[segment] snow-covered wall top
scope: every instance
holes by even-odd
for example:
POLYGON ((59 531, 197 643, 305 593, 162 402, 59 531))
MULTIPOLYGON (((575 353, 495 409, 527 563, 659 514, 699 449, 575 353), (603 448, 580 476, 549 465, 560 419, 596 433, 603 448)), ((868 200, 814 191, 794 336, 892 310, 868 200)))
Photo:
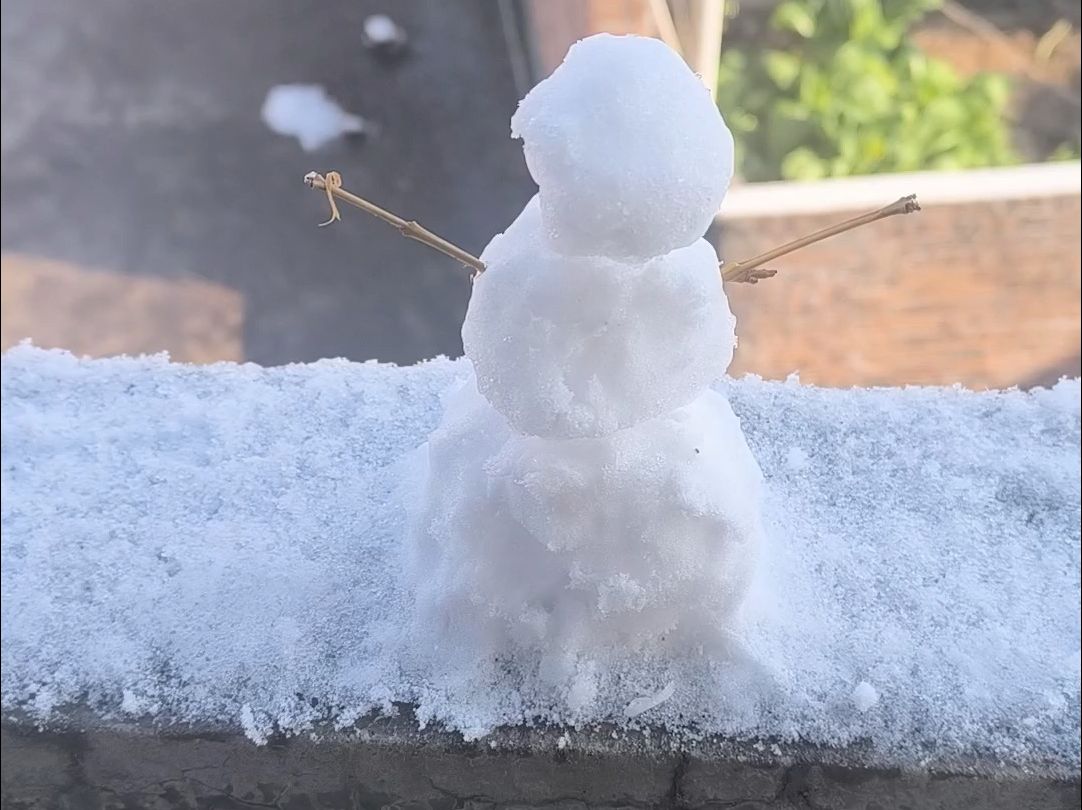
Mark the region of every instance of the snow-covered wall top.
POLYGON ((249 365, 181 366, 160 358, 83 360, 22 345, 3 356, 2 705, 48 721, 75 700, 107 713, 241 725, 257 740, 275 728, 299 730, 328 719, 345 726, 362 713, 400 700, 416 704, 420 720, 438 719, 474 737, 507 722, 620 720, 707 733, 840 745, 861 742, 883 763, 923 767, 972 758, 1079 773, 1079 381, 1033 392, 973 393, 955 389, 829 390, 747 379, 723 384, 766 477, 767 549, 740 628, 746 660, 726 667, 694 661, 628 661, 603 674, 601 691, 580 716, 570 716, 542 690, 533 674, 504 661, 462 661, 437 673, 421 668, 402 635, 412 596, 397 585, 404 492, 395 488, 396 461, 421 443, 440 419, 440 391, 467 373, 465 363, 440 360, 409 368, 332 361, 270 369, 249 365))

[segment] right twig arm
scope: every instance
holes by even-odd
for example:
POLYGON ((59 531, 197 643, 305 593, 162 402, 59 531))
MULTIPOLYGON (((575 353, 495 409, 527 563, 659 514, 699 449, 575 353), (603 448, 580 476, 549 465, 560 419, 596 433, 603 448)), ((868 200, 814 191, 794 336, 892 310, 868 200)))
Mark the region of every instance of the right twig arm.
POLYGON ((900 214, 906 214, 921 210, 914 194, 896 200, 891 204, 819 230, 746 260, 722 265, 722 276, 724 281, 756 283, 759 279, 773 277, 778 271, 761 267, 766 263, 787 254, 830 237, 881 219, 900 214))

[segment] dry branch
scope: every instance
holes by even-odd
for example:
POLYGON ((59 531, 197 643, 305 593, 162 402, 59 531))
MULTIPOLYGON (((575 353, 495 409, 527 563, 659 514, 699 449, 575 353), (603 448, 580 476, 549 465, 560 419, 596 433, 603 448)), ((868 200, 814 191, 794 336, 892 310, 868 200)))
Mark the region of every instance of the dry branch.
POLYGON ((304 179, 306 184, 313 188, 325 190, 331 205, 331 218, 324 225, 340 219, 334 199, 337 198, 378 218, 395 228, 405 237, 418 241, 456 260, 479 273, 486 268, 480 259, 430 231, 414 221, 404 219, 342 188, 340 175, 336 172, 328 172, 326 177, 315 172, 309 172, 304 179))
POLYGON ((746 260, 728 265, 722 264, 722 278, 726 281, 755 283, 762 278, 772 277, 777 272, 761 267, 774 259, 833 236, 890 216, 912 213, 921 210, 914 194, 897 199, 891 204, 822 229, 746 260))

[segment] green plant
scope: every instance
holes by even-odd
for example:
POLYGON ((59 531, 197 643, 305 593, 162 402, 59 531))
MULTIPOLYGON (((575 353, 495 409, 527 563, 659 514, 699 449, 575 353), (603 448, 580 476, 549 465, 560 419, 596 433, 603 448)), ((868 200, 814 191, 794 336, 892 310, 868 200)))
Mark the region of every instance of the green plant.
POLYGON ((1065 141, 1049 154, 1048 161, 1071 161, 1078 160, 1082 155, 1082 150, 1077 142, 1065 141))
POLYGON ((729 48, 720 63, 719 104, 736 138, 739 169, 748 180, 807 179, 884 172, 1002 165, 1016 162, 1004 113, 1010 89, 1005 77, 989 73, 962 79, 948 64, 925 55, 906 39, 911 25, 940 4, 940 0, 786 0, 776 8, 770 20, 771 32, 766 48, 729 48))

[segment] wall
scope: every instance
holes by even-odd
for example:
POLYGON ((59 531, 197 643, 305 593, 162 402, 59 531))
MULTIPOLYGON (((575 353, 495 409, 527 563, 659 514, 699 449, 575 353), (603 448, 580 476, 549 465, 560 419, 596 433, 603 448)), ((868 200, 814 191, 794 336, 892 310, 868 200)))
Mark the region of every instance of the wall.
POLYGON ((1040 384, 1079 374, 1080 328, 1080 224, 1079 163, 1071 163, 952 173, 913 173, 803 184, 773 183, 733 188, 718 220, 719 255, 735 260, 747 258, 798 236, 887 203, 906 193, 918 193, 923 212, 882 220, 774 261, 779 276, 753 285, 728 284, 731 305, 738 318, 739 347, 731 371, 779 379, 797 371, 805 382, 833 386, 961 383, 974 388, 1040 384))
POLYGON ((614 739, 606 731, 576 733, 566 749, 557 745, 561 730, 505 729, 486 741, 467 743, 434 729, 419 732, 410 721, 379 720, 350 733, 328 733, 319 739, 283 737, 257 747, 233 729, 151 728, 149 724, 107 727, 95 723, 76 731, 43 731, 4 717, 2 804, 29 810, 63 807, 120 808, 131 810, 170 808, 364 808, 410 807, 416 810, 562 808, 754 808, 842 810, 846 808, 982 807, 991 810, 1025 807, 1070 808, 1079 806, 1079 780, 1042 773, 1001 772, 993 776, 971 766, 937 774, 865 767, 858 751, 705 742, 694 751, 674 751, 662 734, 614 739))

